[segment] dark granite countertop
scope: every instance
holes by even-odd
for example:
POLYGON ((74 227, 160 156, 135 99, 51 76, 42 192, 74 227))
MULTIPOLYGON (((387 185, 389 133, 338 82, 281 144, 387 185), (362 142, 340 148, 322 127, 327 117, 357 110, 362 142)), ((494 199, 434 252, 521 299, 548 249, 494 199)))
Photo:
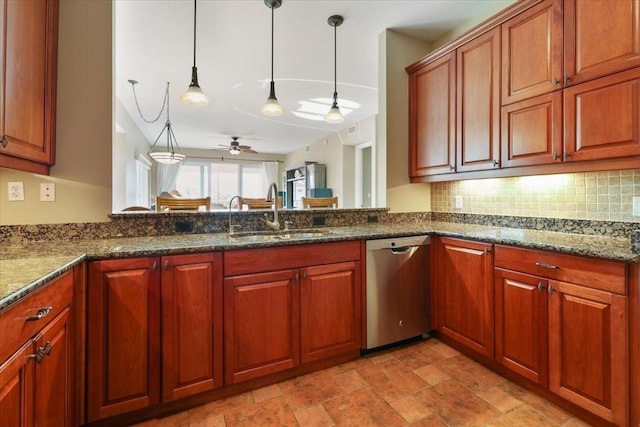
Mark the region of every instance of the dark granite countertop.
POLYGON ((0 311, 39 288, 51 280, 84 260, 138 256, 145 256, 241 249, 270 246, 278 246, 346 240, 386 238, 431 233, 442 235, 572 254, 630 262, 640 262, 640 255, 632 253, 629 238, 624 238, 486 226, 448 222, 426 221, 420 224, 376 224, 351 227, 339 227, 320 229, 329 232, 312 237, 291 235, 288 239, 259 242, 246 242, 231 238, 225 233, 203 234, 191 234, 130 238, 65 241, 53 241, 8 245, 0 253, 0 311))

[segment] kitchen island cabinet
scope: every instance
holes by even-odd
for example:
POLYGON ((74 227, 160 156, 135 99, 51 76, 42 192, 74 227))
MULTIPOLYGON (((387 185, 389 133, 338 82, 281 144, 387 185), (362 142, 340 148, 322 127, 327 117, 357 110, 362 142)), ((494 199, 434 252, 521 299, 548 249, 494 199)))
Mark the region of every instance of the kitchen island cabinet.
POLYGON ((360 241, 309 245, 224 252, 225 383, 232 384, 293 368, 301 364, 351 353, 357 358, 361 344, 361 300, 360 241))
POLYGON ((92 262, 89 267, 88 314, 88 420, 92 421, 124 413, 209 390, 222 384, 221 336, 222 314, 220 253, 118 259, 92 262))
POLYGON ((627 291, 626 264, 496 245, 495 252, 496 278, 496 361, 539 384, 565 399, 616 425, 628 425, 628 376, 626 295, 627 291))
POLYGON ((72 412, 72 336, 70 318, 73 289, 73 277, 71 273, 67 273, 36 293, 0 315, 0 330, 7 331, 0 343, 0 426, 25 426, 42 425, 71 426, 73 417, 72 412), (8 353, 15 342, 20 342, 19 349, 12 354, 8 353))
POLYGON ((0 70, 0 167, 12 168, 40 174, 48 174, 50 165, 54 164, 55 154, 55 128, 57 49, 58 0, 44 0, 22 1, 0 0, 0 60, 3 66, 0 70))

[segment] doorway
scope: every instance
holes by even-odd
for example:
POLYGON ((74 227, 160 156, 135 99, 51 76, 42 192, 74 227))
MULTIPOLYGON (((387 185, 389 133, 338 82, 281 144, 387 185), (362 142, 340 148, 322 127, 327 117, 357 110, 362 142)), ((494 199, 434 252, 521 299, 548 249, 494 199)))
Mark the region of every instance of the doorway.
POLYGON ((375 168, 373 152, 373 144, 370 142, 356 145, 356 207, 369 208, 375 207, 375 187, 374 180, 375 168))

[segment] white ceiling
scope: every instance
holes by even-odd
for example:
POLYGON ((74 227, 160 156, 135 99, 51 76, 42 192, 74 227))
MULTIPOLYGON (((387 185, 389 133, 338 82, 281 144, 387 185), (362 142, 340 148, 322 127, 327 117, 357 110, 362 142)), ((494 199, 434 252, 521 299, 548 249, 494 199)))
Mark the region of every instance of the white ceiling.
POLYGON ((282 6, 275 10, 274 76, 277 98, 287 111, 283 116, 274 118, 263 116, 259 110, 269 93, 271 11, 262 0, 200 0, 197 4, 197 60, 199 84, 210 99, 207 107, 186 106, 179 101, 179 96, 189 86, 193 56, 193 0, 115 0, 115 94, 150 142, 154 141, 163 127, 166 113, 155 124, 146 124, 139 118, 128 79, 140 81, 136 89, 142 113, 148 118, 154 118, 160 110, 166 83, 170 82, 170 110, 172 127, 181 148, 215 148, 230 141, 230 135, 246 136, 239 143, 252 146, 257 152, 285 154, 377 113, 378 109, 378 35, 388 28, 428 41, 434 40, 471 17, 503 3, 505 7, 514 0, 284 0, 282 6), (348 99, 361 106, 346 116, 345 123, 338 125, 296 117, 293 113, 306 101, 323 98, 329 103, 333 93, 333 29, 326 21, 333 14, 343 15, 344 23, 337 28, 338 103, 344 111, 348 99))

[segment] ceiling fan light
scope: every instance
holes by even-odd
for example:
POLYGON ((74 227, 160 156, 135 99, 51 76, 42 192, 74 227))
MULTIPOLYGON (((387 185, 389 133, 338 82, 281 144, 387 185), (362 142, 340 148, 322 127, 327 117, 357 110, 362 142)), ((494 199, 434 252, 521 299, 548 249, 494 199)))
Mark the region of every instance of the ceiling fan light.
POLYGON ((334 104, 324 118, 325 122, 333 124, 338 124, 344 122, 345 119, 339 108, 336 103, 334 104))
POLYGON ((241 152, 241 150, 237 147, 233 146, 229 149, 229 153, 232 155, 236 156, 240 154, 241 152))

